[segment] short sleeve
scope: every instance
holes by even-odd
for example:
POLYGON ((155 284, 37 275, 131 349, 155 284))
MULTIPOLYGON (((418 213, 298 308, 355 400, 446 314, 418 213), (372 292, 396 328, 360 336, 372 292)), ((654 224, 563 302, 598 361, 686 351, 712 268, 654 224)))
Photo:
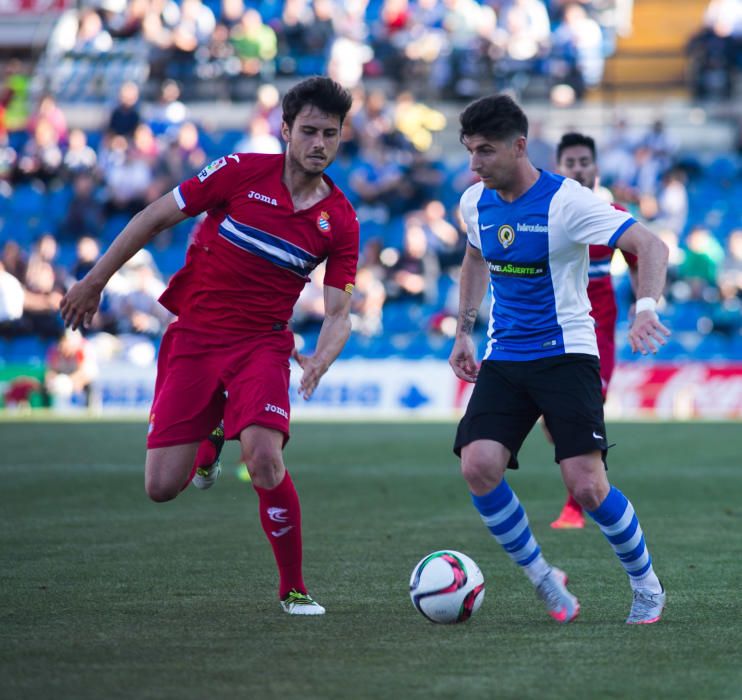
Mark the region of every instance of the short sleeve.
POLYGON ((359 252, 359 242, 360 234, 359 223, 355 213, 351 211, 344 228, 335 238, 335 244, 328 255, 324 280, 325 285, 344 290, 350 294, 354 288, 359 252))
POLYGON ((615 246, 620 235, 636 222, 627 211, 618 210, 597 196, 590 190, 569 179, 565 179, 559 191, 555 196, 552 205, 558 205, 555 214, 557 219, 561 220, 566 237, 574 242, 586 244, 615 246))
POLYGON ((468 243, 481 251, 481 241, 479 227, 479 220, 477 204, 482 194, 483 188, 483 183, 477 183, 465 191, 460 200, 460 212, 466 227, 468 243))
POLYGON ((205 167, 195 176, 174 188, 173 194, 180 209, 189 216, 195 216, 205 211, 222 206, 227 202, 235 181, 235 171, 239 163, 237 156, 231 155, 218 158, 205 167))

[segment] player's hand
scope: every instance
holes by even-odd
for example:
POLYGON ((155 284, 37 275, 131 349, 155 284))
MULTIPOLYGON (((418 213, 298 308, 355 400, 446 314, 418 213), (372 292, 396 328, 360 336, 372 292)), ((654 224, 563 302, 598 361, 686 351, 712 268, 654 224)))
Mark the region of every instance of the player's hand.
POLYGON ((66 294, 61 298, 59 309, 65 325, 75 330, 81 326, 89 327, 100 303, 102 291, 84 279, 72 286, 66 294))
POLYGON ((456 376, 465 381, 472 383, 476 382, 479 368, 474 355, 474 344, 470 336, 466 335, 456 337, 455 343, 449 358, 449 362, 456 376))
POLYGON ((306 355, 301 353, 294 347, 291 356, 300 366, 303 370, 303 374, 299 386, 299 393, 306 401, 310 398, 318 385, 321 378, 328 369, 328 365, 315 355, 306 355))
POLYGON ((652 311, 646 310, 636 315, 633 323, 629 331, 628 337, 632 351, 635 352, 639 351, 643 356, 650 352, 654 354, 658 351, 659 347, 666 344, 666 338, 671 334, 670 330, 661 323, 656 314, 652 311))

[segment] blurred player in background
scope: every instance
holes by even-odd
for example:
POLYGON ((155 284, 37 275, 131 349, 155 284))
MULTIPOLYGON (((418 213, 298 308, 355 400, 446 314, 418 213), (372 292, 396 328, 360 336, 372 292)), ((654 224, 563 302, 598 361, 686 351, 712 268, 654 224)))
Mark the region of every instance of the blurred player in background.
MULTIPOLYGON (((595 329, 600 360, 600 373, 604 402, 615 365, 615 331, 617 316, 617 306, 611 278, 611 261, 616 250, 610 246, 590 245, 587 294, 592 308, 590 314, 595 321, 595 329)), ((596 191, 598 180, 598 171, 595 142, 591 137, 579 133, 571 132, 563 135, 557 149, 557 165, 559 174, 573 179, 592 191, 596 191)), ((559 516, 550 526, 556 529, 566 529, 583 528, 585 520, 582 507, 570 493, 559 516)), ((632 288, 636 290, 636 258, 629 253, 622 252, 629 266, 632 288)), ((624 211, 623 207, 614 203, 613 208, 624 211)), ((544 426, 545 433, 551 442, 551 437, 544 426)))
POLYGON ((466 190, 461 199, 461 213, 466 224, 468 241, 460 276, 459 315, 455 341, 449 361, 457 377, 476 384, 453 443, 474 505, 487 529, 534 585, 551 618, 566 624, 580 614, 579 600, 566 589, 567 575, 547 562, 529 526, 527 514, 505 477, 507 467, 516 468, 518 450, 541 415, 554 440, 555 457, 568 490, 601 528, 629 579, 633 600, 626 624, 652 624, 661 618, 666 593, 655 572, 639 520, 626 496, 608 481, 605 468, 607 449, 597 342, 586 289, 589 244, 617 246, 638 256, 636 317, 628 336, 633 351, 655 352, 669 334, 654 310, 665 283, 668 248, 626 212, 618 211, 571 179, 534 168, 527 155, 528 119, 518 105, 504 94, 473 101, 461 114, 460 138, 469 153, 471 169, 481 180, 466 190), (472 333, 478 310, 488 287, 493 291, 487 347, 480 367, 477 362, 472 333))
POLYGON ((281 453, 289 437, 289 359, 292 354, 304 371, 298 391, 308 399, 350 335, 350 306, 358 256, 359 232, 357 217, 346 197, 323 173, 336 156, 344 119, 351 105, 350 93, 329 78, 313 77, 296 84, 284 97, 282 131, 287 153, 275 155, 233 154, 220 158, 133 217, 93 269, 63 297, 60 308, 65 323, 73 328, 91 322, 108 279, 131 257, 161 231, 207 211, 208 217, 188 250, 184 267, 176 273, 159 301, 179 318, 171 324, 162 339, 147 444, 145 487, 150 499, 159 502, 172 500, 192 481, 201 488, 211 487, 219 473, 218 457, 225 438, 238 440, 258 498, 261 524, 273 549, 279 572, 279 601, 288 614, 317 615, 326 611, 308 595, 303 579, 300 502, 281 453), (312 270, 326 259, 324 286, 325 314, 314 355, 298 354, 287 326, 295 303, 312 270))

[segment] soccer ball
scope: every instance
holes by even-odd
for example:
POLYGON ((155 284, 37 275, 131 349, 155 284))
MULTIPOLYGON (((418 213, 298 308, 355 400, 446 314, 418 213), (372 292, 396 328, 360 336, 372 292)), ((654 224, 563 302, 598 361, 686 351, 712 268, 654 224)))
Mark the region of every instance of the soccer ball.
POLYGON ((485 591, 483 575, 475 562, 466 555, 454 550, 440 550, 427 555, 413 569, 410 581, 410 595, 414 605, 420 613, 432 622, 445 624, 462 622, 469 619, 481 606, 485 591))

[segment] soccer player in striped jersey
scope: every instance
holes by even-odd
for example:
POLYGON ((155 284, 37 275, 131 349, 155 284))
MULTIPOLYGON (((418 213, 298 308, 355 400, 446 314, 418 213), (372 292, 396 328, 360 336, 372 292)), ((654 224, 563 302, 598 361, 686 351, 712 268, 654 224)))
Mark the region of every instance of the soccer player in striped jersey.
POLYGON ((279 600, 284 611, 297 615, 320 615, 326 610, 309 596, 303 580, 301 515, 298 495, 281 456, 289 435, 289 358, 293 355, 303 369, 299 392, 308 399, 350 335, 349 312, 358 256, 359 226, 353 207, 324 172, 337 154, 343 121, 351 105, 350 93, 329 78, 313 77, 296 84, 284 97, 282 131, 287 153, 278 155, 232 154, 218 159, 135 216, 85 278, 70 289, 60 304, 64 322, 74 328, 89 323, 99 304, 102 290, 115 271, 162 230, 207 211, 206 220, 188 250, 184 267, 175 275, 159 301, 178 317, 163 336, 147 441, 145 488, 152 501, 174 500, 201 467, 201 488, 216 476, 208 472, 224 439, 238 439, 258 498, 261 525, 271 545, 279 571, 279 600), (326 259, 324 283, 325 316, 314 355, 298 354, 287 326, 295 303, 313 268, 326 259), (223 416, 223 435, 213 434, 223 416))
POLYGON ((552 618, 564 624, 579 615, 579 601, 566 589, 567 575, 546 561, 529 525, 525 510, 504 477, 507 467, 516 468, 519 448, 541 414, 554 441, 555 454, 565 485, 605 535, 628 576, 633 595, 628 624, 650 624, 660 619, 666 594, 655 572, 639 520, 625 494, 608 482, 605 467, 607 449, 597 344, 587 296, 588 248, 590 244, 617 246, 638 257, 636 318, 628 334, 633 351, 656 352, 669 333, 654 311, 664 285, 668 252, 666 246, 626 212, 618 211, 573 180, 535 168, 527 157, 528 118, 508 96, 497 95, 476 100, 462 112, 460 138, 470 155, 470 167, 481 179, 461 197, 461 212, 466 223, 468 242, 461 273, 458 324, 450 363, 457 377, 476 384, 453 444, 474 505, 489 531, 530 579, 552 618), (479 307, 488 287, 492 293, 488 341, 481 367, 476 360, 472 332, 479 307))
MULTIPOLYGON (((587 294, 591 305, 590 315, 594 318, 600 362, 600 373, 604 401, 615 366, 615 330, 617 315, 617 306, 610 271, 611 261, 616 250, 610 246, 590 245, 587 294)), ((557 147, 557 167, 560 174, 576 181, 584 187, 595 191, 598 179, 595 141, 591 137, 579 133, 571 132, 563 135, 557 147)), ((583 528, 585 520, 582 507, 569 492, 566 501, 559 516, 550 526, 555 529, 568 529, 583 528)), ((628 265, 633 288, 635 288, 636 258, 629 253, 623 253, 628 265)), ((622 206, 612 203, 613 208, 623 210, 622 206)))

